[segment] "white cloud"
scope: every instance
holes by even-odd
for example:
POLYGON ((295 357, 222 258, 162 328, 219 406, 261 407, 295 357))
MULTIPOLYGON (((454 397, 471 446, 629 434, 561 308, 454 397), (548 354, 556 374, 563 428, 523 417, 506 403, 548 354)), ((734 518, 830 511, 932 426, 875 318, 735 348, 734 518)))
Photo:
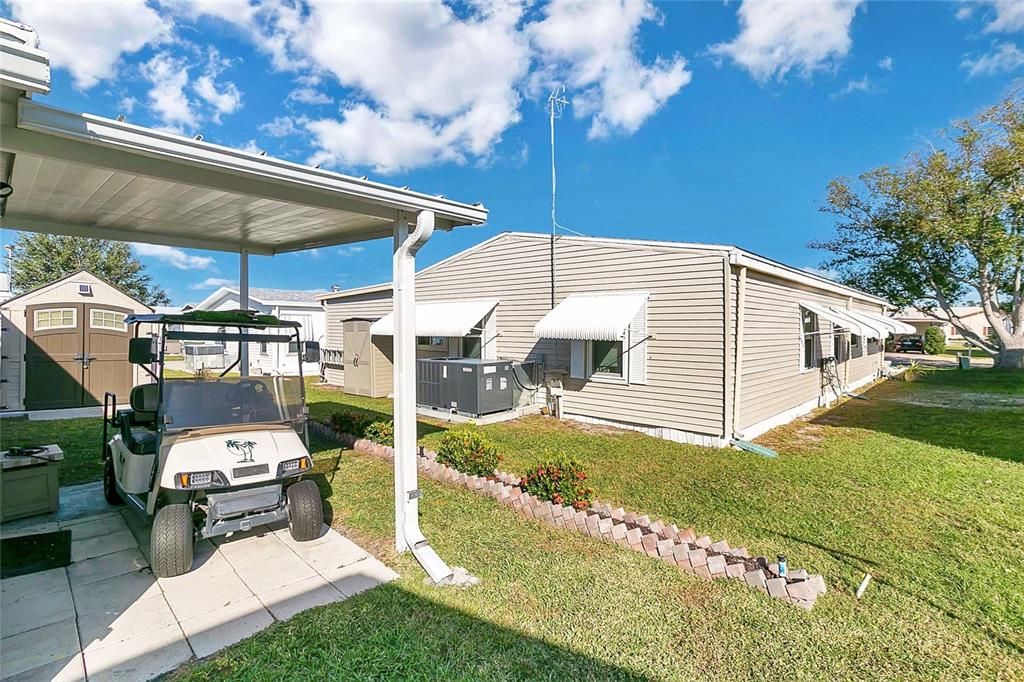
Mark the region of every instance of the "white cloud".
POLYGON ((193 290, 198 290, 213 289, 223 287, 232 287, 237 286, 236 282, 232 280, 223 278, 216 278, 210 277, 200 282, 192 284, 189 288, 193 290))
POLYGON ((893 60, 891 56, 886 56, 878 62, 878 66, 881 70, 888 71, 892 71, 893 67, 893 60))
POLYGON ((578 0, 553 0, 545 9, 543 19, 528 26, 527 30, 545 65, 533 79, 534 89, 563 81, 573 89, 573 113, 577 118, 593 117, 588 136, 593 139, 616 133, 631 134, 692 79, 692 73, 686 69, 686 61, 679 54, 669 58, 659 56, 649 65, 642 64, 639 55, 638 33, 642 23, 662 20, 654 5, 646 0, 618 0, 614 2, 589 2, 578 0))
POLYGON ((818 0, 811 2, 791 2, 752 0, 743 0, 738 12, 741 33, 731 41, 710 46, 711 54, 731 59, 762 84, 774 78, 781 82, 793 70, 808 78, 816 71, 831 69, 848 54, 851 47, 850 27, 855 14, 862 0, 818 0))
POLYGON ((871 92, 873 87, 866 73, 861 79, 855 80, 849 80, 843 88, 831 95, 831 98, 836 99, 857 92, 871 92))
POLYGON ((118 103, 119 113, 123 114, 127 116, 133 113, 138 102, 136 98, 132 96, 123 96, 118 103))
POLYGON ((1003 72, 1012 72, 1024 66, 1024 52, 1012 43, 1005 42, 996 44, 990 52, 976 57, 965 57, 959 65, 968 71, 968 79, 977 76, 993 75, 1003 72))
POLYGON ((350 256, 355 255, 361 253, 366 250, 364 246, 358 245, 348 245, 346 246, 342 246, 337 249, 337 254, 344 256, 350 256))
POLYGON ((294 90, 287 96, 286 101, 293 101, 309 105, 319 105, 330 104, 334 102, 333 98, 310 87, 302 87, 294 90))
POLYGON ((984 29, 985 32, 1014 32, 1024 30, 1024 3, 1020 0, 982 0, 984 4, 989 5, 994 15, 984 29))
POLYGON ((206 256, 197 256, 189 254, 179 248, 163 245, 140 243, 135 243, 132 248, 139 256, 151 257, 182 270, 201 270, 211 268, 215 263, 214 258, 206 256))
POLYGON ((259 130, 273 137, 283 137, 299 133, 303 129, 297 123, 302 123, 306 120, 302 118, 295 118, 288 116, 275 117, 272 121, 260 125, 259 130))
POLYGON ((254 139, 250 139, 243 145, 242 150, 249 153, 256 154, 260 153, 262 151, 254 139))
POLYGON ((454 9, 449 1, 428 0, 412 3, 341 3, 330 0, 307 0, 298 4, 281 0, 234 0, 236 9, 225 9, 213 0, 161 0, 180 16, 220 18, 245 32, 256 46, 270 55, 275 69, 297 71, 296 87, 285 100, 308 105, 328 105, 335 101, 323 85, 327 80, 350 91, 339 112, 309 120, 276 121, 265 124, 268 134, 292 135, 307 131, 315 144, 309 162, 345 167, 366 166, 385 174, 441 162, 487 163, 505 131, 518 122, 523 91, 536 95, 554 80, 564 80, 575 89, 575 116, 592 118, 590 137, 634 132, 692 78, 684 59, 679 55, 640 60, 639 26, 661 18, 650 0, 617 0, 611 4, 556 0, 532 23, 524 23, 524 1, 473 0, 454 9), (531 64, 544 76, 531 78, 531 64))
POLYGON ((194 88, 197 94, 214 108, 212 119, 214 123, 221 124, 221 114, 230 114, 236 111, 241 105, 242 94, 233 82, 225 82, 219 90, 213 76, 209 73, 201 76, 197 79, 194 88))
POLYGON ((49 51, 53 67, 68 69, 76 87, 85 90, 114 75, 122 54, 136 52, 147 45, 159 43, 169 38, 173 25, 171 21, 163 18, 142 0, 123 0, 111 3, 89 2, 66 3, 35 0, 12 0, 12 10, 18 20, 35 27, 39 34, 42 48, 49 51))
POLYGON ((969 18, 973 15, 973 6, 965 4, 957 9, 955 16, 957 20, 963 21, 969 18))
POLYGON ((188 67, 184 60, 178 59, 165 52, 160 52, 142 65, 142 75, 152 85, 148 91, 149 108, 164 128, 174 132, 183 133, 186 128, 193 129, 198 125, 200 118, 195 103, 188 98, 186 91, 189 81, 188 67))

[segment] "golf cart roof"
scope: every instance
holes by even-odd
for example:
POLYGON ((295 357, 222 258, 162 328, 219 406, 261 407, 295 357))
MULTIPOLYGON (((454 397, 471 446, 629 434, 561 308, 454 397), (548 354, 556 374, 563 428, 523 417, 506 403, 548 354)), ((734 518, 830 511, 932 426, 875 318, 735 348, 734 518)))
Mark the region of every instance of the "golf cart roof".
POLYGON ((298 328, 302 326, 299 322, 290 320, 282 320, 274 316, 239 310, 225 311, 212 311, 195 310, 187 312, 170 314, 135 314, 125 317, 126 324, 144 323, 164 325, 198 325, 220 327, 224 326, 254 328, 298 328))

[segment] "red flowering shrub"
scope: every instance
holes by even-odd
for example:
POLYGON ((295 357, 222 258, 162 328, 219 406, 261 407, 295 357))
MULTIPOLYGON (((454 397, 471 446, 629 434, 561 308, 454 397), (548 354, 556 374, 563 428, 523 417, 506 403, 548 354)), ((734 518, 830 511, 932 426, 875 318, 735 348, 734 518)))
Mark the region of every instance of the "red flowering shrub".
POLYGON ((587 475, 577 461, 557 453, 553 456, 549 456, 543 463, 530 469, 523 479, 521 486, 525 491, 538 498, 560 505, 568 505, 578 510, 586 509, 589 505, 594 491, 586 485, 587 475))
POLYGON ((493 445, 485 438, 475 431, 467 429, 453 429, 446 432, 442 437, 437 452, 436 461, 454 468, 459 471, 468 475, 487 476, 493 476, 496 468, 501 459, 493 445))

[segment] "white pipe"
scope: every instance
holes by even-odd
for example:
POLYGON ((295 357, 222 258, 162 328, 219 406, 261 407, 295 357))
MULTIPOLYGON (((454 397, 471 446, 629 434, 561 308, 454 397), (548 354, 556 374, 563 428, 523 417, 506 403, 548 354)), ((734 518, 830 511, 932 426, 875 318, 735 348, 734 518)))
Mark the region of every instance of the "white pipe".
MULTIPOLYGON (((248 251, 244 248, 240 251, 239 272, 239 306, 241 310, 249 310, 249 282, 248 251)), ((239 344, 239 373, 241 377, 249 376, 249 345, 246 341, 239 344)), ((245 335, 247 330, 242 329, 241 334, 245 335)))
POLYGON ((732 435, 737 437, 740 424, 741 414, 742 386, 744 349, 747 267, 740 266, 738 280, 735 340, 735 360, 733 369, 734 377, 732 422, 732 435))
POLYGON ((406 236, 408 228, 400 215, 395 226, 395 248, 393 260, 394 312, 394 401, 396 544, 397 551, 410 549, 429 576, 436 583, 449 580, 454 573, 431 547, 420 529, 418 503, 420 494, 417 483, 416 365, 415 350, 415 255, 433 234, 435 217, 433 211, 422 211, 417 214, 415 230, 406 236))

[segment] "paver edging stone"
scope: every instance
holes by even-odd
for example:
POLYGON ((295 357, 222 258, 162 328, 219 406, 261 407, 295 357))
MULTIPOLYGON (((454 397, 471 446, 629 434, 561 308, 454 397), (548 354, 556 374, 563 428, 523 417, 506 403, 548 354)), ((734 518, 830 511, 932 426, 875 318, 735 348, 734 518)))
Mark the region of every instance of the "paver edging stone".
MULTIPOLYGON (((493 497, 525 516, 539 520, 553 526, 624 546, 706 579, 735 579, 780 600, 810 610, 818 597, 827 592, 823 576, 800 569, 790 569, 785 577, 778 576, 778 566, 762 556, 751 557, 746 547, 732 548, 726 540, 715 542, 708 536, 697 536, 693 528, 680 529, 675 525, 595 500, 587 510, 580 510, 540 500, 521 488, 522 478, 510 473, 497 470, 492 477, 469 476, 436 461, 436 453, 418 445, 418 467, 426 477, 444 482, 455 483, 484 495, 493 497)), ((358 451, 384 459, 394 459, 394 448, 334 430, 321 422, 310 420, 310 429, 319 435, 334 439, 358 451)))

